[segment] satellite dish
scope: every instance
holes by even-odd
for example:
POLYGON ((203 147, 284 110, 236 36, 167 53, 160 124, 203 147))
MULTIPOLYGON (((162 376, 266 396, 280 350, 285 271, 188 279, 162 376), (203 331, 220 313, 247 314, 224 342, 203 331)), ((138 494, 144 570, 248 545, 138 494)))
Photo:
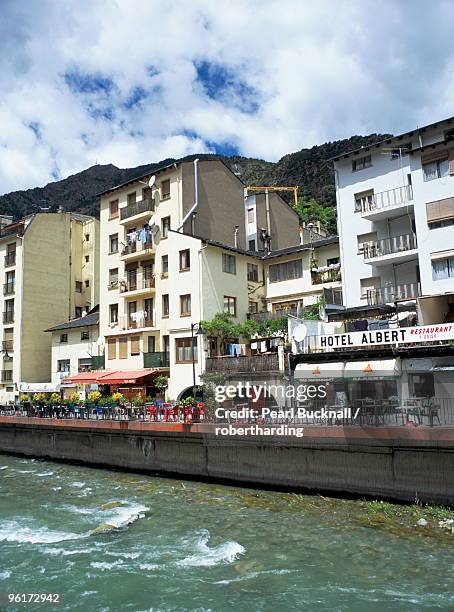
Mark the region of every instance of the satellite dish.
POLYGON ((304 341, 307 335, 307 329, 306 325, 302 324, 299 324, 293 329, 292 336, 295 341, 300 342, 304 341))
POLYGON ((154 175, 152 176, 151 176, 148 182, 148 187, 151 188, 152 188, 156 181, 156 176, 154 175))
POLYGON ((96 342, 96 344, 100 347, 104 345, 105 344, 105 340, 104 336, 99 336, 96 342))

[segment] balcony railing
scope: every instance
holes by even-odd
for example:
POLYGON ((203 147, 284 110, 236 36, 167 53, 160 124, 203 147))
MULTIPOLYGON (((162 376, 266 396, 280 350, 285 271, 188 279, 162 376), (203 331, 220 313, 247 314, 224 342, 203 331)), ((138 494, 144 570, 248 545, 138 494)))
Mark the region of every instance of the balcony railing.
POLYGON ((311 272, 312 284, 323 284, 333 282, 339 282, 342 278, 340 269, 334 269, 321 272, 311 272))
POLYGON ((323 288, 323 298, 326 306, 343 306, 343 294, 341 289, 337 289, 323 288))
POLYGON ((144 368, 169 368, 170 362, 169 353, 165 352, 143 352, 143 358, 144 368))
POLYGON ((120 281, 120 293, 131 291, 135 291, 139 289, 146 289, 155 287, 155 278, 154 274, 150 272, 147 272, 143 274, 130 274, 124 279, 120 281))
POLYGON ((297 308, 291 308, 287 310, 269 311, 263 311, 255 313, 247 313, 247 319, 254 320, 260 322, 276 320, 281 318, 284 316, 290 315, 297 316, 297 308))
POLYGON ((7 311, 3 312, 3 323, 13 323, 14 321, 14 311, 7 311))
POLYGON ((15 265, 16 261, 16 252, 11 252, 4 256, 4 263, 5 267, 15 265))
POLYGON ((11 370, 2 370, 1 373, 1 378, 2 382, 11 382, 13 379, 13 371, 11 370))
POLYGON ((2 343, 2 350, 5 351, 12 351, 13 349, 13 340, 3 340, 2 343))
POLYGON ((147 198, 135 203, 127 205, 126 207, 120 208, 120 219, 123 220, 136 215, 147 212, 153 212, 155 209, 155 204, 153 198, 147 198))
POLYGON ((393 254, 400 253, 415 249, 417 248, 417 242, 415 234, 404 234, 389 238, 377 240, 378 241, 369 242, 364 244, 364 259, 366 260, 388 255, 393 254))
POLYGON ((5 283, 3 287, 3 291, 4 295, 10 295, 14 293, 15 289, 15 283, 13 282, 8 282, 10 283, 5 283))
POLYGON ((364 198, 361 203, 361 214, 366 215, 377 212, 385 211, 405 204, 409 202, 413 199, 412 185, 406 185, 397 188, 374 194, 372 196, 364 198))
POLYGON ((136 253, 140 253, 146 251, 148 251, 154 248, 153 244, 150 240, 150 242, 142 243, 137 241, 133 243, 124 246, 121 252, 121 256, 124 256, 136 253))
POLYGON ((91 365, 93 370, 104 369, 105 365, 105 357, 104 355, 100 355, 98 356, 92 356, 91 359, 91 365))
POLYGON ((279 361, 277 354, 244 356, 232 357, 230 356, 206 358, 206 372, 224 372, 228 373, 232 372, 239 373, 268 372, 272 372, 279 371, 279 361))
POLYGON ((148 315, 144 316, 134 316, 134 312, 129 315, 121 316, 119 319, 119 325, 121 330, 138 329, 152 327, 154 327, 154 322, 152 318, 148 315))
POLYGON ((420 295, 420 284, 415 282, 416 283, 410 283, 393 285, 382 287, 381 288, 368 290, 366 295, 368 305, 376 305, 389 303, 393 303, 400 300, 414 299, 420 295))

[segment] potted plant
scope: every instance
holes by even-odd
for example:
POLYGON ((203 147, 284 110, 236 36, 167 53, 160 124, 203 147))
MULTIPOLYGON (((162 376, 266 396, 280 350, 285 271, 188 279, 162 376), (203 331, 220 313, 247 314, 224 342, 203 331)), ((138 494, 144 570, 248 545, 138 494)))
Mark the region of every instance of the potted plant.
MULTIPOLYGON (((157 390, 159 395, 159 399, 165 399, 165 393, 168 387, 168 376, 162 375, 158 375, 154 380, 154 385, 157 390)), ((148 402, 148 397, 147 400, 148 402)))

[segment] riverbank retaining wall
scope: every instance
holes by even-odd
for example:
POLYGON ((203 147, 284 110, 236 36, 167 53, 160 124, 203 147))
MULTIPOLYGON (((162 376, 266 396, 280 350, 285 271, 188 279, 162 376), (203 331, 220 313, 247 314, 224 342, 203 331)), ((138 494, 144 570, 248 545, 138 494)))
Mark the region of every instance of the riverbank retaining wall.
POLYGON ((218 436, 211 425, 158 425, 122 422, 65 421, 0 417, 0 452, 19 454, 36 457, 80 462, 95 465, 188 477, 218 480, 261 486, 287 487, 297 490, 318 491, 411 501, 430 502, 454 506, 454 429, 389 427, 306 427, 302 438, 284 437, 218 436))

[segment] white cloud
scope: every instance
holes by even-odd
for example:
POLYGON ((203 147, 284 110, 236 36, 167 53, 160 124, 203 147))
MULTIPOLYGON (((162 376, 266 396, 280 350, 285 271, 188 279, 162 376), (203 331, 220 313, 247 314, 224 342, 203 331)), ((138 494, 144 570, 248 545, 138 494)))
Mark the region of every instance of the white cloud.
POLYGON ((298 0, 193 0, 187 3, 175 0, 90 0, 59 2, 44 0, 19 3, 14 0, 3 0, 0 12, 0 193, 47 183, 58 175, 67 176, 97 162, 126 167, 213 149, 215 143, 235 146, 241 154, 274 160, 291 151, 358 133, 402 131, 452 114, 454 55, 450 43, 454 6, 449 0, 403 0, 399 2, 363 0, 314 2, 298 0), (197 80, 197 67, 214 81, 197 80))

